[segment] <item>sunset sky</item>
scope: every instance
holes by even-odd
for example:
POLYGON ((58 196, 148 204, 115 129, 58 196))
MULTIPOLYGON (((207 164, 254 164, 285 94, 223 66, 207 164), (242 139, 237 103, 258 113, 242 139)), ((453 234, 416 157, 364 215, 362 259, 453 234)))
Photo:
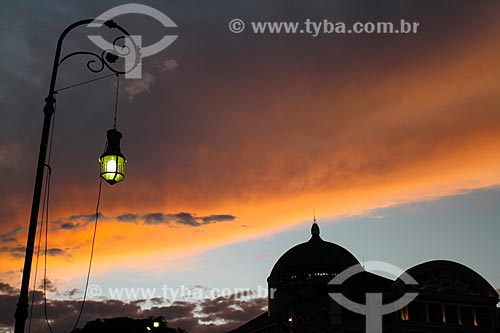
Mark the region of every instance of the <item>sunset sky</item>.
MULTIPOLYGON (((229 298, 161 300, 160 288, 249 289, 267 288, 266 279, 279 256, 289 248, 308 239, 314 210, 324 239, 344 246, 360 260, 383 260, 405 269, 430 259, 449 259, 464 263, 486 278, 496 288, 500 288, 500 241, 500 4, 497 0, 465 1, 304 1, 157 1, 140 2, 166 13, 179 27, 167 29, 148 16, 129 14, 114 19, 148 46, 167 34, 179 36, 174 43, 160 53, 143 59, 143 79, 121 79, 117 128, 123 133, 122 151, 128 160, 125 181, 114 186, 104 184, 90 285, 101 287, 101 297, 90 297, 81 323, 100 317, 164 315, 171 324, 202 333, 224 332, 266 310, 263 298, 240 301, 229 298), (420 23, 418 33, 410 34, 254 34, 249 27, 251 21, 300 22, 307 20, 341 22, 411 21, 420 23), (108 288, 155 288, 154 299, 111 297, 108 288), (247 22, 247 30, 235 35, 227 26, 235 17, 247 22)), ((79 19, 95 17, 124 1, 62 1, 24 2, 6 0, 0 13, 0 172, 0 332, 10 332, 21 277, 43 113, 57 37, 66 26, 79 19)), ((68 330, 77 318, 72 310, 83 297, 99 183, 97 158, 103 153, 107 131, 113 124, 116 79, 112 77, 58 93, 52 152, 47 274, 50 281, 51 316, 55 327, 68 330)), ((60 67, 57 84, 59 88, 97 77, 85 69, 86 58, 74 58, 60 67)), ((88 29, 82 28, 69 35, 64 44, 65 53, 80 49, 99 51, 87 38, 88 29)), ((43 332, 47 329, 38 315, 34 324, 43 332)), ((44 312, 38 302, 34 314, 44 312)), ((38 281, 44 267, 40 258, 38 281)))

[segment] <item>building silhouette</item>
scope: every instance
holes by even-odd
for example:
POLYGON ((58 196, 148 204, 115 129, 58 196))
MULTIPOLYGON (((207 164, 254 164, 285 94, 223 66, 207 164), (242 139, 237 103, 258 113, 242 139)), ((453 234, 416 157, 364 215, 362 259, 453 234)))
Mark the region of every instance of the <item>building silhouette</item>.
POLYGON ((375 293, 382 294, 383 304, 393 302, 409 292, 418 293, 417 297, 406 306, 394 312, 384 315, 382 320, 383 332, 433 333, 438 332, 495 332, 500 333, 500 309, 496 307, 500 297, 496 290, 480 275, 464 265, 452 261, 440 260, 426 262, 413 267, 406 271, 418 284, 414 285, 406 284, 400 278, 393 280, 366 271, 360 266, 361 272, 349 278, 339 286, 329 285, 331 280, 346 269, 361 264, 350 252, 340 246, 322 239, 318 225, 313 223, 310 240, 294 247, 281 256, 274 266, 267 280, 269 292, 268 311, 228 333, 280 333, 365 332, 366 317, 341 306, 327 294, 334 292, 341 293, 349 299, 359 304, 366 304, 367 293, 375 293))

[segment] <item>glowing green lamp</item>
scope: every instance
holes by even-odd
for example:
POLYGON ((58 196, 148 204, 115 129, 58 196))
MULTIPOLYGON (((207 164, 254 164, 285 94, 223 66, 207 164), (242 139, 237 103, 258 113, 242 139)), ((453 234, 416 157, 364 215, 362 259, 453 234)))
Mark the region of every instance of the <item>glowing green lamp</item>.
POLYGON ((122 137, 121 133, 115 129, 111 129, 107 131, 107 143, 105 152, 101 155, 99 159, 100 165, 100 174, 101 178, 111 185, 113 185, 125 179, 124 167, 126 162, 127 162, 124 156, 120 150, 120 141, 122 137))

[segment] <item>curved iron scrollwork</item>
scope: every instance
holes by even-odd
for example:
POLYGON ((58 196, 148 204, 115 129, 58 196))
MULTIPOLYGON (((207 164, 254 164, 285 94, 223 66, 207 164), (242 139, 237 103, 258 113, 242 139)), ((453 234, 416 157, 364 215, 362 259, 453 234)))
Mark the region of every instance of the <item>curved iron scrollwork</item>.
POLYGON ((59 61, 58 66, 62 64, 66 60, 74 56, 81 55, 91 56, 93 59, 87 61, 86 65, 89 71, 96 73, 102 72, 106 68, 116 74, 127 74, 134 70, 140 62, 140 50, 138 46, 130 35, 122 35, 114 39, 112 45, 112 49, 103 50, 101 54, 99 54, 89 51, 78 51, 72 52, 66 55, 59 61), (124 70, 120 70, 112 66, 119 58, 124 58, 124 70), (123 45, 117 45, 122 40, 124 41, 123 45), (126 62, 127 59, 133 59, 133 62, 126 62))

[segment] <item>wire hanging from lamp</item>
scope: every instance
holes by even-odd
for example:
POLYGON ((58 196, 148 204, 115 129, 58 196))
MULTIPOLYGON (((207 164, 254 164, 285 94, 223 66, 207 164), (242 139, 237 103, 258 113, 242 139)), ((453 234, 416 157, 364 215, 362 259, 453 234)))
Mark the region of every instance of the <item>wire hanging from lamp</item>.
POLYGON ((121 134, 117 129, 117 119, 119 95, 119 88, 120 78, 119 74, 116 74, 117 78, 114 113, 113 128, 107 131, 107 135, 108 139, 106 145, 105 151, 99 159, 101 166, 101 177, 99 182, 99 186, 95 214, 94 228, 93 232, 90 256, 85 285, 84 293, 81 305, 77 319, 72 331, 76 329, 83 313, 84 308, 86 301, 93 260, 96 237, 99 216, 100 214, 99 209, 102 190, 102 181, 105 180, 109 183, 113 184, 124 179, 123 166, 126 161, 124 157, 120 152, 119 141, 121 134), (110 183, 109 179, 103 178, 103 163, 108 176, 114 171, 115 175, 114 183, 110 183), (114 169, 110 167, 110 161, 113 161, 113 157, 115 162, 114 169), (121 180, 116 180, 117 174, 120 175, 121 172, 121 180), (120 158, 123 160, 121 168, 120 167, 120 158), (119 136, 117 142, 115 141, 117 136, 119 136))

